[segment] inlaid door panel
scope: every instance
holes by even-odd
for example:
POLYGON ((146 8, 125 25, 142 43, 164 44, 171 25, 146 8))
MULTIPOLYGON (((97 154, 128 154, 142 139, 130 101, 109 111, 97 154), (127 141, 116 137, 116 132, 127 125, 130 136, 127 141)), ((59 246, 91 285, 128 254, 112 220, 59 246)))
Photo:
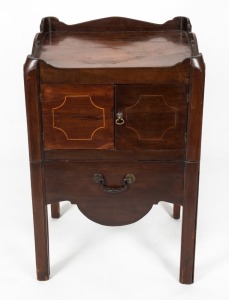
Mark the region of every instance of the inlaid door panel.
POLYGON ((114 91, 113 86, 107 85, 42 85, 42 97, 41 95, 42 110, 44 141, 44 145, 45 149, 114 149, 114 128, 113 115, 114 91))
POLYGON ((118 85, 115 92, 116 98, 116 129, 116 149, 138 149, 157 150, 161 149, 165 150, 174 149, 185 149, 185 136, 187 125, 187 93, 184 86, 168 85, 159 85, 155 86, 151 85, 118 85))

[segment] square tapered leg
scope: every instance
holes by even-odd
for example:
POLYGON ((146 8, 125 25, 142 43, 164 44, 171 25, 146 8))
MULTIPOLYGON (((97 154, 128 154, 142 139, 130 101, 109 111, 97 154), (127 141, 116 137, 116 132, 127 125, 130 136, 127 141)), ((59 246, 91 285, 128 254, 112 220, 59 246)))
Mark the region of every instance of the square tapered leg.
POLYGON ((48 230, 47 209, 47 205, 45 204, 43 184, 42 175, 42 167, 41 163, 31 163, 31 178, 32 190, 33 212, 34 225, 35 245, 36 261, 37 279, 43 281, 49 279, 50 270, 49 263, 49 243, 48 230))
POLYGON ((183 216, 182 227, 181 251, 180 272, 180 282, 185 284, 189 284, 193 283, 194 279, 194 269, 195 253, 196 231, 197 213, 198 191, 199 163, 186 163, 185 175, 184 190, 183 216))

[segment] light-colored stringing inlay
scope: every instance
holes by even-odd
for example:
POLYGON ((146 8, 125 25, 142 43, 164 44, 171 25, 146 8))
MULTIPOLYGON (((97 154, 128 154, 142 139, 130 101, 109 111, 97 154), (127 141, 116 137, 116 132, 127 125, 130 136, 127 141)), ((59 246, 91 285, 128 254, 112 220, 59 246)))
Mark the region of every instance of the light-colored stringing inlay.
POLYGON ((53 124, 53 128, 57 129, 63 132, 66 137, 67 140, 92 140, 94 134, 99 130, 103 128, 105 128, 105 115, 104 108, 97 106, 93 101, 89 95, 68 95, 67 97, 66 95, 64 101, 60 106, 53 108, 52 107, 53 124), (102 126, 101 126, 97 128, 91 133, 89 138, 70 138, 67 133, 64 129, 59 127, 55 125, 55 111, 56 111, 63 107, 69 100, 69 98, 85 98, 85 100, 89 100, 91 104, 91 105, 100 110, 102 110, 102 115, 103 119, 102 122, 102 126))
MULTIPOLYGON (((131 129, 137 133, 139 141, 140 140, 162 140, 166 132, 176 127, 177 123, 177 109, 169 105, 165 100, 163 96, 164 95, 140 95, 137 102, 133 105, 131 107, 127 107, 126 110, 126 123, 127 123, 126 127, 131 129), (135 128, 131 126, 128 126, 128 110, 130 115, 131 108, 132 109, 138 105, 140 105, 140 102, 142 102, 146 101, 146 98, 150 98, 150 97, 158 100, 159 97, 160 99, 160 106, 163 102, 164 107, 166 108, 166 107, 170 108, 170 111, 174 113, 174 118, 172 126, 165 128, 161 135, 156 137, 150 138, 143 137, 140 135, 144 135, 143 133, 139 133, 139 131, 135 128)), ((141 114, 141 110, 139 109, 138 111, 140 115, 141 114)), ((159 113, 157 112, 159 111, 155 110, 155 114, 159 113)), ((141 105, 144 107, 144 104, 141 105)), ((144 118, 143 121, 144 123, 144 118)))

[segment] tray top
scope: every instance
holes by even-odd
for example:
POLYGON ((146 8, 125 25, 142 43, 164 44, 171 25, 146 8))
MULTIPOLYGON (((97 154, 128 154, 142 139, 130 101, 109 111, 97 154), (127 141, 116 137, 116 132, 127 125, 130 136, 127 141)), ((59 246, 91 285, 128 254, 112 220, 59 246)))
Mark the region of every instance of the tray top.
POLYGON ((190 57, 192 52, 188 35, 186 31, 165 31, 149 32, 145 31, 135 32, 128 31, 124 32, 65 32, 57 31, 55 32, 48 32, 44 35, 36 56, 52 66, 59 68, 121 68, 144 67, 161 67, 172 66, 182 61, 186 58, 190 57))

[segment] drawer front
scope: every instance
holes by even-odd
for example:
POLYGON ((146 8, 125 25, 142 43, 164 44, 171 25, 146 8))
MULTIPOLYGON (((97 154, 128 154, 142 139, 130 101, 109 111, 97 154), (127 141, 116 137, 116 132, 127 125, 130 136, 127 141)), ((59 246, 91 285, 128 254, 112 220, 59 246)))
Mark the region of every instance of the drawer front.
POLYGON ((42 96, 41 96, 44 142, 44 149, 114 149, 114 134, 113 111, 114 95, 113 86, 107 85, 47 85, 43 84, 41 88, 42 96))
POLYGON ((180 150, 185 148, 185 139, 187 124, 187 93, 184 85, 118 85, 116 88, 116 115, 117 119, 116 126, 116 145, 117 149, 172 150, 180 150), (118 118, 121 112, 123 118, 122 123, 118 118))
POLYGON ((46 200, 48 204, 58 201, 68 200, 73 203, 77 204, 80 210, 90 219, 98 223, 105 225, 123 225, 132 223, 140 219, 151 209, 152 205, 161 201, 172 202, 182 205, 183 193, 183 181, 184 167, 183 163, 164 162, 112 163, 86 162, 82 163, 66 161, 64 162, 45 162, 45 172, 46 200), (103 181, 96 180, 95 174, 102 176, 103 181), (128 180, 128 174, 130 175, 128 180))

